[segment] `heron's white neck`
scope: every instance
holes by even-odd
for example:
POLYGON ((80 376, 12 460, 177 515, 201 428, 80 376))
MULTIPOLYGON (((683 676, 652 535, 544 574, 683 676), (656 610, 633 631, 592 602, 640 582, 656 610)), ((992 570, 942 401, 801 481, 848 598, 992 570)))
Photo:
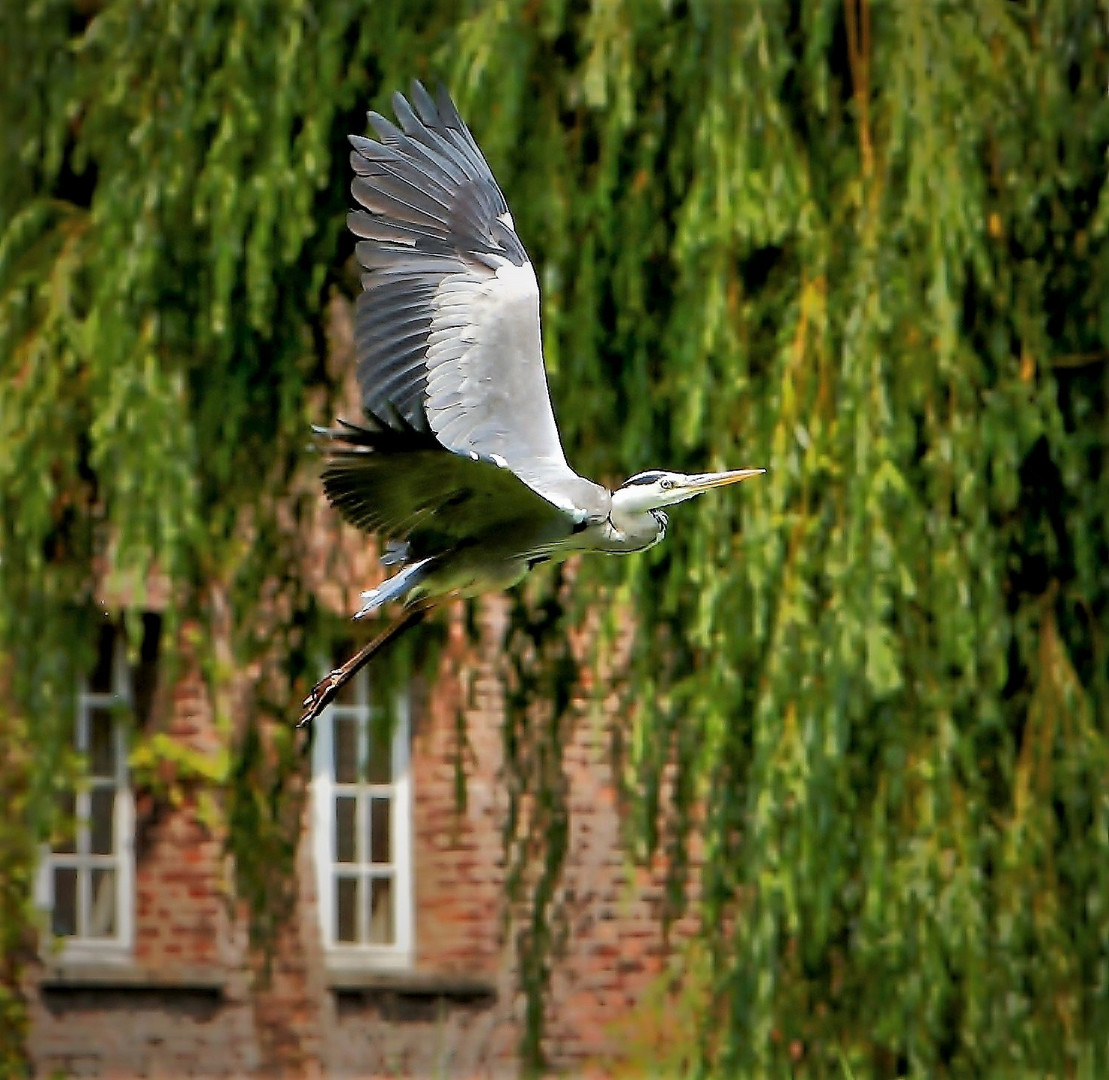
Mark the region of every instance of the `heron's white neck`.
POLYGON ((619 488, 612 493, 612 512, 613 518, 641 515, 653 509, 657 509, 669 503, 656 484, 645 484, 619 488))

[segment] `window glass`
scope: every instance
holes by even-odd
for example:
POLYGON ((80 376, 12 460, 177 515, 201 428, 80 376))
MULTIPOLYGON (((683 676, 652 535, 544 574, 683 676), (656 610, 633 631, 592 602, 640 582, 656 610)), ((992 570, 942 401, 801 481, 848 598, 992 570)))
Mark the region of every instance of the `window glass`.
POLYGON ((372 784, 389 784, 392 780, 392 754, 391 725, 386 717, 373 717, 368 724, 369 746, 366 760, 365 775, 366 782, 372 784))
POLYGON ((117 892, 116 887, 116 870, 112 868, 93 868, 91 872, 91 891, 88 936, 94 938, 114 937, 116 930, 117 892))
POLYGON ((347 796, 340 796, 335 799, 335 860, 340 863, 353 863, 356 859, 356 844, 355 827, 357 798, 347 796))
POLYGON ((369 862, 376 864, 387 864, 391 861, 390 820, 391 799, 373 797, 368 800, 370 810, 369 833, 370 841, 369 862))
POLYGON ((53 870, 52 877, 53 891, 52 932, 58 937, 71 936, 77 934, 77 869, 72 867, 56 866, 53 870))
POLYGON ((377 877, 370 880, 369 940, 371 944, 389 945, 394 943, 393 903, 392 898, 392 879, 388 877, 377 877))
POLYGON ((353 783, 357 781, 358 769, 358 722, 356 718, 345 716, 334 716, 333 721, 333 734, 334 778, 337 783, 353 783))
POLYGON ((87 745, 89 776, 96 778, 111 778, 115 777, 116 759, 113 734, 116 720, 111 707, 95 706, 87 709, 87 745))
POLYGON ((336 878, 336 941, 354 944, 358 940, 357 925, 357 897, 359 881, 356 877, 340 876, 336 878))
POLYGON ((115 850, 114 831, 115 788, 106 786, 94 788, 89 795, 90 810, 89 829, 90 844, 89 849, 92 854, 101 855, 111 855, 115 850))

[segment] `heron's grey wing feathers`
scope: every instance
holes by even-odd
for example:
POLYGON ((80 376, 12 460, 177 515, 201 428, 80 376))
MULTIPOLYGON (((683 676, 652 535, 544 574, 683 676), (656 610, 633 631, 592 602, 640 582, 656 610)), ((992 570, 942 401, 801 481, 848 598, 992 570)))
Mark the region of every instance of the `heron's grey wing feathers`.
POLYGON ((395 413, 415 430, 431 430, 443 448, 504 464, 531 489, 578 518, 606 518, 609 507, 608 491, 578 476, 567 463, 555 422, 542 361, 538 286, 533 268, 514 230, 506 202, 484 158, 445 92, 435 100, 416 82, 410 104, 398 93, 392 100, 399 126, 373 112, 368 118, 378 140, 352 137, 353 196, 362 207, 349 215, 350 229, 361 238, 356 254, 366 271, 356 313, 357 371, 365 412, 381 418, 395 413))
POLYGON ((416 429, 429 430, 423 402, 426 385, 425 351, 431 323, 429 311, 435 288, 400 277, 379 283, 374 306, 360 303, 356 308, 355 333, 359 345, 356 373, 363 392, 363 408, 375 415, 386 415, 390 405, 416 429), (373 341, 373 349, 367 349, 363 343, 373 341))

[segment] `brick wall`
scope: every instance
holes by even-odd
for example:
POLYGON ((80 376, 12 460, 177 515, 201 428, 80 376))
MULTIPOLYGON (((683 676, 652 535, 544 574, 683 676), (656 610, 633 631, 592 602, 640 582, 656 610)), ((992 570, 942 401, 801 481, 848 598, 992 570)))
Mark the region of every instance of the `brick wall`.
POLYGON ((550 1003, 546 1017, 546 1054, 551 1063, 570 1070, 621 1060, 648 1043, 653 1034, 628 1022, 665 971, 674 969, 668 962, 697 925, 688 913, 664 930, 666 861, 658 855, 649 867, 633 867, 628 860, 619 837, 621 824, 610 757, 610 733, 607 725, 586 716, 577 726, 563 759, 570 787, 570 853, 562 880, 561 901, 567 924, 566 949, 552 973, 550 1003), (629 1033, 643 1040, 640 1046, 628 1045, 629 1033))

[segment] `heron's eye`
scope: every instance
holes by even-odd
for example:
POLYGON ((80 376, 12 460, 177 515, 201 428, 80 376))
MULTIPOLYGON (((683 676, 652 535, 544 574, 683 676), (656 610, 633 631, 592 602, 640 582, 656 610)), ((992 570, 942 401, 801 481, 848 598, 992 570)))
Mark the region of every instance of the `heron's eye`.
POLYGON ((663 490, 668 490, 674 487, 674 481, 668 478, 664 478, 660 480, 660 488, 663 490))

